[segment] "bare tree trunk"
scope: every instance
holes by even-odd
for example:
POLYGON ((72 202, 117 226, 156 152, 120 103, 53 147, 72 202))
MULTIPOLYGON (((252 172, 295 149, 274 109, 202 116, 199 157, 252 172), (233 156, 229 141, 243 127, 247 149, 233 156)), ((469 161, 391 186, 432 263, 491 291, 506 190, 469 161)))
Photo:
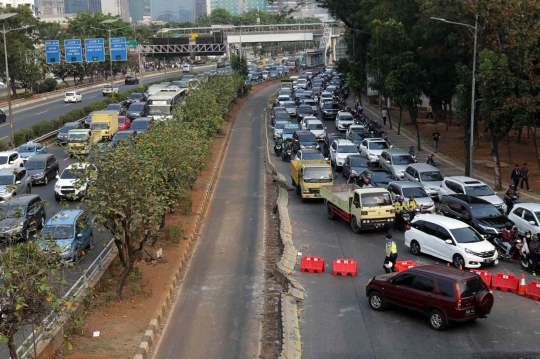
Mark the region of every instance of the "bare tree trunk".
POLYGON ((453 113, 452 104, 450 100, 449 105, 449 119, 448 123, 450 127, 452 124, 453 117, 453 113))
MULTIPOLYGON (((540 153, 537 140, 536 132, 536 128, 535 126, 533 131, 530 127, 531 126, 528 126, 528 130, 532 133, 532 136, 536 154, 537 159, 537 163, 540 170, 540 153)), ((533 123, 534 125, 534 120, 533 123)))
POLYGON ((491 148, 493 156, 493 160, 495 165, 494 167, 495 183, 495 188, 498 190, 502 190, 502 182, 500 164, 500 158, 498 150, 498 140, 496 136, 493 132, 494 131, 490 130, 491 140, 491 148))
POLYGON ((507 133, 507 148, 509 161, 510 163, 513 162, 511 154, 510 145, 509 133, 508 135, 507 133))
POLYGON ((134 257, 133 260, 130 259, 127 266, 123 269, 120 275, 117 287, 117 291, 116 291, 118 298, 121 298, 124 285, 127 278, 133 267, 133 265, 134 257))
POLYGON ((385 97, 385 106, 387 109, 388 120, 390 129, 393 129, 392 124, 391 115, 390 106, 388 106, 388 99, 389 98, 385 97))
POLYGON ((118 255, 123 267, 126 267, 128 263, 127 262, 125 255, 125 253, 122 241, 120 240, 115 239, 115 244, 117 247, 118 251, 118 255))
POLYGON ((17 354, 17 349, 15 345, 14 338, 15 333, 10 333, 10 335, 8 335, 8 344, 7 344, 11 359, 17 359, 19 358, 17 354))
POLYGON ((419 129, 417 121, 417 113, 418 115, 417 109, 417 105, 414 105, 414 108, 413 108, 409 111, 411 118, 412 123, 415 125, 416 131, 417 141, 417 145, 418 151, 421 151, 421 143, 420 138, 419 129))
POLYGON ((400 104, 399 110, 400 109, 399 117, 398 128, 397 134, 400 135, 401 124, 402 122, 402 116, 403 108, 400 104))
POLYGON ((516 138, 516 143, 521 143, 521 139, 523 130, 523 126, 520 126, 520 127, 518 131, 517 140, 516 138))

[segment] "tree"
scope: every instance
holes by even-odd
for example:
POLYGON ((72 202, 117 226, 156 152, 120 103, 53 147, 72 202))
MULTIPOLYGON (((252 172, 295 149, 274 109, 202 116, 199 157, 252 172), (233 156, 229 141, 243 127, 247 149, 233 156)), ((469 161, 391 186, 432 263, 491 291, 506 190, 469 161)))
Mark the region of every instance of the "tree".
POLYGON ((221 24, 223 25, 228 24, 232 24, 233 22, 232 21, 233 17, 231 13, 227 10, 222 8, 217 8, 212 11, 210 15, 211 23, 214 24, 221 24))
POLYGON ((244 78, 248 75, 248 73, 247 60, 245 56, 241 56, 236 54, 231 54, 230 63, 231 64, 231 68, 244 78))

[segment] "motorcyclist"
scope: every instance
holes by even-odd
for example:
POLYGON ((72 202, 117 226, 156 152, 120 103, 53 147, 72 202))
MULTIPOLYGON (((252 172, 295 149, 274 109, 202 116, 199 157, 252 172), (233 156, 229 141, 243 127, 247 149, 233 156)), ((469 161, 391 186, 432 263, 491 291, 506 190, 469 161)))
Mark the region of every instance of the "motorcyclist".
POLYGON ((417 162, 417 156, 415 152, 414 146, 410 146, 409 153, 409 154, 414 161, 417 162))
MULTIPOLYGON (((530 258, 532 268, 532 275, 536 277, 536 269, 538 261, 540 258, 540 243, 538 239, 538 234, 533 234, 531 239, 528 243, 526 239, 524 241, 523 252, 527 253, 527 266, 530 258)), ((529 232, 530 235, 530 231, 529 232)))
POLYGON ((362 188, 369 188, 374 186, 370 183, 370 182, 368 178, 364 178, 362 188))
POLYGON ((510 258, 510 251, 512 247, 513 242, 518 238, 517 234, 514 232, 512 223, 508 222, 505 224, 505 228, 502 232, 502 244, 506 249, 506 256, 510 258))
POLYGON ((411 220, 411 222, 415 215, 415 210, 416 208, 420 208, 419 204, 415 201, 414 196, 415 195, 410 195, 407 205, 408 206, 410 211, 411 220))
POLYGON ((529 244, 532 239, 532 233, 530 230, 526 230, 524 234, 523 244, 522 249, 522 254, 524 254, 526 258, 526 261, 525 266, 528 267, 529 261, 529 244))
POLYGON ((399 233, 399 230, 402 226, 404 221, 401 212, 404 210, 409 211, 409 208, 405 202, 403 196, 398 196, 398 200, 395 204, 395 216, 396 214, 394 225, 394 230, 399 233))
POLYGON ((427 158, 425 162, 427 164, 429 164, 435 167, 436 167, 436 164, 434 160, 434 154, 428 154, 427 158))
POLYGON ((519 194, 517 190, 515 188, 515 184, 511 183, 505 193, 504 197, 504 201, 507 206, 507 210, 506 214, 508 215, 514 205, 514 197, 515 197, 519 198, 519 194))

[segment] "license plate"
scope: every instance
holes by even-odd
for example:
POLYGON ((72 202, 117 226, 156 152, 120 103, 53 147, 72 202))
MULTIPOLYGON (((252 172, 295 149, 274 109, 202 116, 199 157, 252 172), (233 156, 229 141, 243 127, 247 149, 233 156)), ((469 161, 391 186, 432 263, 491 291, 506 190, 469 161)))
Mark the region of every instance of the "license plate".
POLYGON ((465 314, 468 315, 474 315, 475 313, 475 309, 469 309, 471 310, 466 310, 465 314))
POLYGON ((493 261, 493 259, 489 258, 491 259, 485 259, 484 262, 487 263, 492 263, 493 261))

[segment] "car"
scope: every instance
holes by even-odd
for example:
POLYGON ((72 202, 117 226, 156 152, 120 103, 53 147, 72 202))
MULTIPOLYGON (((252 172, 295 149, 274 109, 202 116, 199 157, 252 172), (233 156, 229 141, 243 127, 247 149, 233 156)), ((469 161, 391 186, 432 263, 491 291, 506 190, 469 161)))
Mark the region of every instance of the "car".
POLYGON ((91 123, 92 119, 92 114, 93 114, 98 111, 93 111, 89 113, 86 118, 83 125, 84 128, 90 128, 91 123))
POLYGON ((284 107, 280 106, 274 106, 276 107, 272 108, 271 114, 271 118, 274 118, 277 112, 283 112, 288 113, 286 109, 284 107))
POLYGON ((53 154, 40 154, 32 157, 26 162, 25 167, 29 174, 31 178, 32 185, 42 183, 46 185, 48 184, 49 180, 55 179, 59 172, 59 162, 53 154))
POLYGON ((273 123, 280 121, 291 121, 291 118, 288 112, 286 110, 282 112, 277 112, 276 111, 275 116, 272 120, 273 123))
POLYGON ((363 125, 353 124, 349 126, 348 127, 346 131, 346 138, 350 138, 353 136, 351 136, 353 132, 363 133, 367 133, 370 134, 368 132, 363 125))
POLYGON ((306 130, 298 130, 293 133, 292 140, 293 140, 292 147, 292 151, 295 152, 299 151, 301 149, 319 149, 320 147, 317 140, 316 136, 310 131, 306 130))
POLYGON ((371 183, 373 187, 377 187, 386 188, 390 182, 398 180, 391 172, 383 169, 375 169, 371 168, 363 171, 359 176, 361 180, 368 179, 370 183, 371 183))
POLYGON ((259 74, 257 73, 251 73, 248 75, 251 82, 260 80, 259 79, 259 74))
POLYGON ((124 113, 125 113, 125 109, 123 105, 123 104, 118 103, 116 104, 109 104, 105 109, 105 111, 118 111, 116 112, 120 115, 124 113))
POLYGON ((305 79, 302 78, 302 79, 299 78, 297 83, 297 87, 300 88, 307 90, 308 84, 307 78, 305 79))
POLYGON ((273 127, 273 138, 276 139, 277 137, 281 137, 282 135, 283 130, 286 125, 290 125, 293 124, 292 122, 288 121, 276 121, 273 127))
MULTIPOLYGON (((354 124, 354 119, 351 113, 343 111, 339 111, 336 116, 335 119, 335 126, 337 131, 347 131, 348 127, 354 124)), ((327 104, 323 105, 323 115, 324 113, 324 107, 327 104)))
POLYGON ((17 151, 21 156, 23 160, 23 164, 24 163, 31 157, 40 154, 46 154, 47 152, 47 147, 38 142, 37 142, 30 141, 26 143, 21 145, 17 150, 17 151))
POLYGON ((96 177, 96 169, 93 165, 86 163, 74 163, 64 169, 58 177, 54 187, 54 192, 55 200, 59 201, 62 199, 69 199, 73 196, 79 198, 83 197, 89 184, 85 179, 86 171, 91 169, 92 173, 92 177, 96 177))
POLYGON ((322 93, 323 89, 321 86, 319 86, 313 85, 312 89, 311 89, 314 95, 318 95, 322 93))
POLYGON ((297 160, 323 160, 325 159, 321 152, 317 149, 300 149, 296 154, 294 159, 297 160))
POLYGON ((131 120, 142 117, 146 116, 148 112, 148 107, 146 102, 136 102, 138 103, 133 103, 129 105, 129 107, 126 112, 126 116, 131 120))
POLYGON ((279 73, 277 71, 273 70, 271 71, 270 72, 270 78, 275 78, 279 76, 279 73))
POLYGON ((506 223, 510 223, 513 227, 514 223, 510 220, 491 203, 479 197, 470 196, 462 194, 443 195, 437 207, 445 216, 460 220, 470 225, 483 235, 502 236, 506 223))
POLYGON ((306 99, 305 97, 302 101, 303 104, 306 105, 311 106, 314 116, 318 114, 318 107, 316 101, 310 98, 311 99, 306 99))
POLYGON ((408 181, 417 182, 423 185, 425 190, 433 198, 438 198, 438 192, 444 178, 440 171, 436 168, 430 165, 426 164, 419 163, 415 163, 408 166, 404 173, 404 180, 408 181))
POLYGON ((296 109, 295 102, 291 101, 285 101, 283 104, 283 106, 289 114, 292 117, 296 117, 296 109))
POLYGON ((347 178, 352 176, 359 175, 365 170, 371 168, 371 162, 366 158, 358 154, 348 155, 345 160, 342 167, 342 171, 343 177, 347 178))
POLYGON ((298 106, 296 114, 297 118, 300 120, 307 116, 313 116, 313 111, 311 106, 310 105, 306 105, 302 104, 298 106))
POLYGON ((223 62, 217 62, 217 69, 225 68, 226 66, 227 65, 223 62))
POLYGON ((282 136, 283 140, 287 139, 291 139, 292 140, 293 135, 296 131, 300 130, 300 128, 298 124, 287 124, 289 125, 285 125, 282 131, 282 136))
POLYGON ((191 75, 191 74, 189 75, 183 75, 181 81, 187 81, 189 82, 194 80, 195 79, 195 75, 191 75))
MULTIPOLYGON (((322 119, 325 120, 327 119, 334 120, 338 114, 339 110, 339 106, 338 103, 331 101, 327 101, 329 102, 324 102, 321 106, 322 119)), ((337 120, 336 122, 336 129, 337 127, 337 120)), ((352 116, 351 114, 351 118, 352 120, 352 116)))
POLYGON ((0 170, 0 202, 6 201, 18 195, 31 193, 32 185, 32 181, 30 176, 26 168, 22 167, 23 168, 8 169, 4 169, 0 170))
POLYGON ((66 92, 64 98, 64 103, 73 103, 82 102, 82 96, 79 92, 75 91, 69 91, 71 92, 66 92))
POLYGON ((323 91, 320 96, 319 100, 319 104, 322 108, 322 104, 326 101, 333 101, 334 97, 332 93, 325 91, 323 91))
POLYGON ((430 214, 420 214, 415 217, 405 232, 405 245, 410 247, 412 253, 417 256, 421 253, 427 254, 451 263, 457 268, 479 268, 485 265, 494 265, 498 264, 498 253, 493 245, 482 235, 467 223, 449 217, 430 214))
POLYGON ((360 153, 370 159, 374 163, 379 162, 379 157, 385 149, 386 150, 392 148, 384 139, 380 138, 365 138, 360 144, 359 149, 360 153))
POLYGON ((59 145, 63 145, 67 144, 68 134, 69 131, 73 129, 79 129, 83 127, 81 123, 77 121, 78 122, 71 122, 65 123, 61 129, 59 131, 57 135, 57 144, 59 145))
POLYGON ((103 96, 112 95, 115 93, 119 93, 119 89, 117 85, 112 85, 108 84, 103 86, 102 91, 103 96))
POLYGON ((503 200, 484 182, 471 177, 461 176, 452 176, 450 177, 445 177, 439 189, 438 195, 439 199, 444 195, 453 194, 466 194, 472 196, 480 197, 496 206, 500 210, 504 213, 506 213, 507 207, 503 200))
POLYGON ((417 182, 405 181, 397 181, 388 183, 387 189, 393 196, 396 201, 398 196, 403 196, 406 203, 412 194, 415 200, 419 206, 421 213, 433 213, 435 210, 435 204, 433 200, 425 190, 423 186, 417 182))
POLYGON ((138 118, 131 122, 131 126, 130 129, 138 133, 148 131, 153 122, 152 118, 148 117, 144 117, 142 118, 138 118))
POLYGON ((84 250, 89 249, 93 247, 93 231, 92 222, 89 218, 88 214, 83 210, 77 209, 67 209, 59 212, 52 216, 44 225, 39 235, 40 240, 39 243, 40 248, 44 253, 57 255, 59 260, 63 262, 74 262, 82 255, 84 250))
POLYGON ((322 147, 322 152, 325 157, 330 157, 330 148, 334 140, 342 139, 346 139, 343 133, 327 133, 327 135, 325 139, 324 137, 323 149, 322 147))
POLYGON ((0 204, 0 239, 16 239, 21 238, 25 240, 31 239, 31 233, 37 229, 41 229, 45 222, 46 216, 45 207, 39 195, 33 194, 24 194, 13 198, 0 204))
POLYGON ((130 130, 126 130, 118 131, 115 135, 114 134, 110 144, 112 146, 110 147, 116 146, 118 142, 126 138, 131 139, 126 141, 126 144, 131 144, 132 140, 136 135, 136 131, 129 129, 130 130))
MULTIPOLYGON (((359 149, 361 144, 366 138, 369 138, 370 134, 365 129, 363 130, 357 129, 359 130, 351 131, 348 130, 348 133, 346 134, 346 138, 354 143, 359 149)), ((357 125, 352 125, 351 127, 355 126, 356 127, 362 127, 357 125)))
POLYGON ((139 102, 143 102, 145 99, 144 94, 142 93, 131 93, 127 100, 126 99, 126 103, 130 104, 139 102))
POLYGON ((5 123, 7 119, 7 117, 4 111, 0 109, 0 122, 5 123))
POLYGON ((512 221, 515 225, 519 235, 524 236, 526 231, 531 231, 531 233, 536 233, 540 232, 540 204, 536 203, 516 203, 508 215, 508 219, 512 221))
POLYGON ((300 120, 299 121, 300 128, 303 130, 305 130, 307 125, 307 122, 311 120, 317 120, 317 117, 315 116, 309 115, 311 116, 306 116, 300 120))
POLYGON ((268 71, 262 71, 262 74, 263 80, 268 80, 270 76, 270 72, 268 71))
POLYGON ((313 133, 316 137, 318 141, 324 141, 324 140, 326 136, 326 128, 322 122, 322 121, 315 118, 316 119, 310 119, 305 121, 303 129, 308 130, 313 133))
POLYGON ((188 73, 192 71, 192 66, 189 64, 183 64, 182 67, 182 72, 184 73, 188 73))
POLYGON ((494 303, 494 297, 483 281, 477 274, 443 266, 433 265, 425 265, 407 269, 402 272, 376 276, 370 279, 366 287, 366 293, 370 307, 376 311, 384 310, 391 304, 427 315, 429 324, 432 329, 439 331, 445 330, 450 322, 472 322, 478 318, 485 318, 490 313, 494 303))
POLYGON ((330 159, 335 171, 339 171, 342 167, 346 159, 350 155, 354 155, 358 154, 358 150, 356 146, 351 141, 344 139, 336 139, 330 147, 330 159))
POLYGON ((130 127, 131 123, 130 119, 125 116, 118 116, 118 131, 128 130, 130 127))
POLYGON ((133 76, 127 76, 125 79, 125 85, 138 85, 140 81, 139 80, 137 77, 133 76))
POLYGON ((206 61, 201 59, 199 60, 195 60, 194 63, 196 65, 202 65, 206 64, 206 61))
POLYGON ((291 96, 288 94, 280 94, 277 99, 277 104, 282 107, 283 106, 285 102, 291 101, 291 96))
POLYGON ((379 166, 391 172, 395 177, 402 180, 404 176, 404 172, 409 164, 415 163, 414 160, 409 153, 403 150, 399 149, 392 149, 383 150, 379 158, 379 166))
POLYGON ((0 169, 15 168, 22 167, 23 165, 23 159, 21 155, 16 151, 3 151, 1 152, 0 153, 0 169))

